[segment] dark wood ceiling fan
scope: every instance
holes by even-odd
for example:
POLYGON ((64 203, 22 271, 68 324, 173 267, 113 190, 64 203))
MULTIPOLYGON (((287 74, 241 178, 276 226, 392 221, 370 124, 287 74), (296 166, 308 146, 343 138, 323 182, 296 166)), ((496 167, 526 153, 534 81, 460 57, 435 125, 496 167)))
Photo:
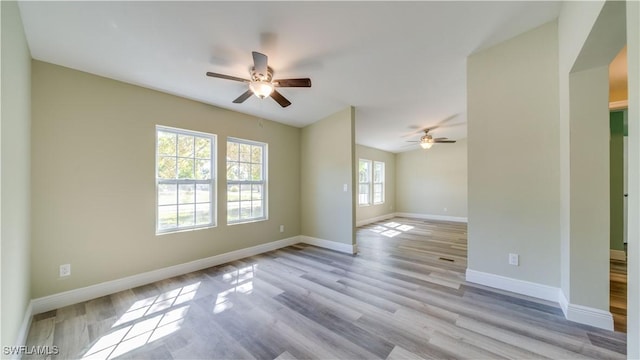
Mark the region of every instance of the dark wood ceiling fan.
POLYGON ((311 80, 307 78, 281 79, 273 79, 273 69, 268 66, 268 60, 267 55, 254 51, 252 52, 254 64, 250 71, 251 79, 245 79, 233 76, 209 72, 206 73, 207 76, 242 82, 247 83, 249 87, 247 91, 235 99, 232 103, 242 103, 253 94, 262 99, 269 96, 275 100, 283 108, 291 105, 291 102, 287 99, 279 92, 274 88, 291 87, 311 87, 311 80))

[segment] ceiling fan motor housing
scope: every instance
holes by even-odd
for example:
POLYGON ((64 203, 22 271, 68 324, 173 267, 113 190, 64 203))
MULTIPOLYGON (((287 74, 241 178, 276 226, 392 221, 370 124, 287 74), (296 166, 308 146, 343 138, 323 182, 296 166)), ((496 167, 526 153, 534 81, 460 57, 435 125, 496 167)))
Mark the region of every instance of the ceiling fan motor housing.
POLYGON ((262 74, 257 72, 254 66, 251 69, 251 81, 256 82, 262 81, 265 82, 272 82, 273 74, 273 70, 271 67, 267 67, 267 74, 262 74))

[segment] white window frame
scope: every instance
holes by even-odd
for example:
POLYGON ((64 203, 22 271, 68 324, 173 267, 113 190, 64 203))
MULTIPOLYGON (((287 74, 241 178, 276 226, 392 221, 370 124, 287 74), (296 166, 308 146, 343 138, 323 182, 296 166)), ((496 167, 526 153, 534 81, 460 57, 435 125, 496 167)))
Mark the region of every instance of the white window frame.
POLYGON ((372 199, 372 204, 377 205, 384 204, 385 200, 385 163, 378 161, 374 161, 372 171, 372 189, 371 193, 372 199), (376 182, 376 166, 381 166, 381 173, 379 177, 380 181, 376 182), (381 200, 376 202, 376 185, 380 185, 380 196, 381 200))
POLYGON ((216 152, 217 136, 213 134, 157 125, 155 134, 156 138, 155 143, 156 150, 155 165, 156 191, 156 235, 171 233, 190 230, 211 228, 217 226, 216 201, 217 197, 216 176, 216 152), (204 138, 210 140, 210 159, 198 158, 195 152, 195 140, 194 143, 194 151, 193 156, 187 157, 183 157, 179 156, 176 142, 176 150, 175 155, 170 155, 160 154, 159 149, 159 132, 166 132, 176 134, 176 136, 191 136, 195 138, 204 138), (176 184, 176 199, 175 203, 176 211, 176 226, 168 228, 160 228, 160 212, 161 207, 167 207, 172 205, 160 205, 160 187, 165 184, 172 185, 176 184), (179 178, 178 173, 178 159, 194 159, 194 173, 196 168, 195 164, 197 160, 203 161, 209 160, 209 167, 210 179, 179 178), (187 185, 194 184, 194 195, 193 203, 183 203, 182 206, 190 205, 194 205, 194 218, 193 225, 188 225, 180 226, 180 185, 187 185), (165 157, 169 158, 172 156, 176 157, 176 175, 174 179, 160 179, 158 166, 161 157, 165 157), (196 224, 197 220, 197 211, 198 205, 209 204, 210 221, 208 223, 196 224), (195 190, 199 184, 204 184, 209 185, 209 192, 208 201, 201 202, 197 198, 197 190, 195 190))
POLYGON ((358 176, 359 180, 358 185, 358 206, 370 206, 372 203, 371 199, 372 193, 371 194, 372 170, 372 160, 364 159, 360 158, 358 164, 358 176), (368 164, 368 169, 366 177, 364 181, 360 170, 361 164, 363 162, 368 164), (368 193, 363 195, 362 191, 363 186, 367 189, 368 193))
MULTIPOLYGON (((235 143, 239 145, 248 145, 262 148, 262 154, 261 163, 262 167, 261 172, 262 176, 262 180, 230 180, 228 174, 226 178, 227 200, 227 224, 232 225, 256 222, 268 220, 268 163, 268 144, 261 142, 231 137, 227 137, 227 150, 229 143, 235 143), (242 199, 240 194, 237 201, 229 201, 229 186, 236 186, 242 188, 243 185, 260 185, 262 188, 261 200, 262 216, 242 217, 241 205, 242 199), (238 203, 238 219, 230 220, 229 203, 238 203)), ((230 161, 253 165, 257 163, 247 162, 240 161, 240 157, 236 160, 231 160, 227 152, 226 163, 226 167, 228 170, 230 161)))

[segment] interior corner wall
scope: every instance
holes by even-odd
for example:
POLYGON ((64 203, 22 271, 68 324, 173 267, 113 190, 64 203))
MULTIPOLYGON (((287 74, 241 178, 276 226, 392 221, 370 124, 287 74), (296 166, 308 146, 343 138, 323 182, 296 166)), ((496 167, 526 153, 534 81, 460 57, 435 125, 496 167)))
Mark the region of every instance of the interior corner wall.
POLYGON ((32 223, 32 296, 36 298, 181 264, 300 235, 300 129, 247 115, 36 60, 32 61, 32 184, 33 212, 32 223), (156 125, 160 125, 217 134, 217 227, 155 235, 156 198, 155 171, 156 125), (229 136, 268 143, 268 220, 228 226, 226 219, 226 142, 229 136), (59 279, 58 270, 60 264, 71 264, 71 276, 59 279), (285 231, 280 233, 280 225, 284 225, 285 231))
POLYGON ((355 244, 355 194, 354 190, 355 182, 355 147, 354 136, 355 112, 352 106, 303 128, 301 138, 301 181, 302 235, 318 239, 341 243, 350 245, 355 244))
POLYGON ((1 61, 1 71, 0 160, 1 183, 0 188, 0 220, 1 228, 0 239, 1 293, 0 297, 1 315, 0 346, 13 346, 22 340, 21 327, 30 299, 30 241, 31 236, 30 223, 30 184, 31 180, 30 171, 31 82, 31 57, 25 37, 17 3, 13 1, 1 1, 0 5, 1 61))
POLYGON ((610 227, 609 210, 609 122, 608 99, 608 65, 573 73, 570 76, 570 123, 571 133, 570 154, 571 188, 570 199, 571 203, 570 220, 570 265, 571 279, 569 303, 609 311, 609 235, 610 227))
POLYGON ((571 202, 569 197, 570 193, 570 153, 571 133, 569 121, 569 75, 582 48, 606 1, 602 0, 595 1, 563 1, 558 20, 559 66, 560 128, 560 197, 561 203, 560 226, 561 240, 560 253, 562 261, 561 268, 561 290, 568 299, 571 295, 570 282, 570 249, 569 251, 571 233, 570 224, 570 212, 571 202))
POLYGON ((560 287, 560 192, 558 80, 558 51, 557 22, 551 22, 469 57, 467 63, 468 163, 468 269, 497 276, 553 287, 560 287), (513 266, 508 264, 508 253, 520 254, 520 266, 513 266))
POLYGON ((634 196, 629 195, 628 206, 628 296, 627 303, 632 305, 627 308, 627 358, 632 359, 640 359, 640 308, 636 305, 640 303, 640 198, 640 51, 640 2, 634 1, 626 1, 626 8, 628 79, 629 101, 628 108, 629 130, 628 187, 630 194, 635 192, 634 196))
MULTIPOLYGON (((396 154, 373 148, 361 145, 356 145, 355 166, 357 167, 359 163, 359 159, 366 159, 374 161, 380 161, 385 163, 385 198, 383 204, 363 206, 358 206, 356 200, 356 219, 357 223, 364 222, 371 219, 375 219, 393 214, 396 207, 396 154)), ((355 189, 359 188, 356 182, 355 189)))
POLYGON ((396 154, 396 182, 397 186, 396 195, 396 204, 397 212, 404 213, 437 216, 467 218, 467 139, 460 139, 454 144, 437 144, 427 150, 420 149, 396 154))

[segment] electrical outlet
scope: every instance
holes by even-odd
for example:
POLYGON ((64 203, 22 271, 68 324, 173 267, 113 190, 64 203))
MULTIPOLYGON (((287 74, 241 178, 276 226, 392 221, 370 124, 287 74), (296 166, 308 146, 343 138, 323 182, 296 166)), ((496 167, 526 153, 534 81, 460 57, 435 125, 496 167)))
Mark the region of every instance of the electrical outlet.
POLYGON ((510 253, 509 256, 509 264, 511 265, 518 266, 519 264, 519 256, 518 254, 510 253))
POLYGON ((343 184, 343 191, 346 192, 348 191, 348 186, 347 184, 343 184))
POLYGON ((280 231, 281 233, 284 232, 284 225, 280 225, 280 231))
POLYGON ((71 265, 69 264, 64 264, 59 266, 59 277, 66 277, 71 275, 71 265))
POLYGON ((444 211, 445 212, 449 211, 448 210, 445 206, 444 211))

